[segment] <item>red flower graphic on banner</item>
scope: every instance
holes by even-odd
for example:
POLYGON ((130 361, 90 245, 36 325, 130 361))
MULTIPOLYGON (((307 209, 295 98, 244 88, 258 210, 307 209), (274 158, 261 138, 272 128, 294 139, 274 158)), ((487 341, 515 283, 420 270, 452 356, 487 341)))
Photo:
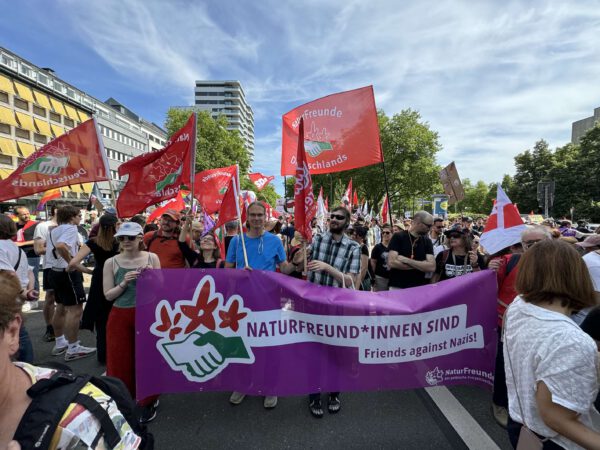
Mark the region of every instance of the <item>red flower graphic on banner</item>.
POLYGON ((196 300, 196 305, 192 306, 188 305, 181 305, 181 312, 191 320, 185 329, 185 333, 189 333, 197 328, 201 325, 203 325, 210 330, 214 331, 216 327, 215 320, 213 314, 218 304, 218 299, 216 298, 211 301, 209 301, 211 290, 209 283, 205 281, 196 300))
POLYGON ((169 332, 169 339, 172 340, 182 331, 182 327, 176 326, 181 318, 181 313, 175 314, 173 322, 171 320, 170 314, 166 306, 164 304, 160 312, 161 320, 161 324, 156 327, 157 330, 161 332, 169 332))
POLYGON ((238 300, 234 300, 231 305, 230 309, 227 311, 219 311, 219 316, 222 320, 219 326, 221 328, 225 328, 230 327, 233 331, 237 332, 239 328, 239 321, 248 315, 245 313, 239 313, 238 311, 240 306, 238 300))

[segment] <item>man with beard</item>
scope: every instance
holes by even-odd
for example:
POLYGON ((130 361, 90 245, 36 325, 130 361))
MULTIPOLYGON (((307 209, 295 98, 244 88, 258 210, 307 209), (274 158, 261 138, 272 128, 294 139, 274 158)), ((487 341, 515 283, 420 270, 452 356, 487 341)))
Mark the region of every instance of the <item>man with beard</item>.
MULTIPOLYGON (((339 206, 330 212, 330 220, 329 231, 316 236, 313 241, 311 261, 307 264, 308 274, 308 281, 324 286, 343 287, 358 287, 358 282, 361 265, 361 250, 359 244, 344 234, 350 223, 350 212, 344 207, 339 206)), ((322 418, 324 414, 322 408, 320 392, 309 395, 309 408, 312 415, 317 418, 322 418)), ((341 407, 339 392, 329 393, 328 406, 329 413, 337 413, 341 407)))
POLYGON ((185 259, 178 243, 179 231, 179 226, 181 217, 179 213, 173 209, 167 209, 161 217, 159 224, 159 230, 147 232, 144 236, 143 239, 147 251, 157 254, 159 259, 161 268, 183 268, 186 266, 185 259))
POLYGON ((428 234, 433 224, 433 216, 425 211, 420 211, 415 214, 408 230, 395 233, 390 242, 389 246, 388 265, 390 269, 390 279, 389 284, 390 290, 409 288, 423 285, 429 282, 426 273, 435 271, 436 265, 433 250, 433 246, 428 234))

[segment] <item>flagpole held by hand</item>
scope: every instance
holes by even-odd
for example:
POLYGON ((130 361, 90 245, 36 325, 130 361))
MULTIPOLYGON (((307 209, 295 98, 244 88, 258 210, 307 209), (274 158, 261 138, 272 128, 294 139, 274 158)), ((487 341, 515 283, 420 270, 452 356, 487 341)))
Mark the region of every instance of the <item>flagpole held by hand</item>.
POLYGON ((239 235, 242 242, 242 246, 244 258, 245 268, 250 268, 245 243, 243 228, 239 203, 239 193, 237 187, 237 183, 232 183, 235 195, 235 200, 237 216, 238 221, 239 225, 240 235, 239 235))

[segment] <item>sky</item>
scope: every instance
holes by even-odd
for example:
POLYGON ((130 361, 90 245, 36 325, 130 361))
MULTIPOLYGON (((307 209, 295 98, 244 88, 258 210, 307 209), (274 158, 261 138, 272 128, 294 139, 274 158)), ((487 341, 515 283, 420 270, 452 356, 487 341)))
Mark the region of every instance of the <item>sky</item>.
MULTIPOLYGON (((332 93, 373 84, 377 107, 390 116, 409 108, 417 111, 438 135, 442 147, 437 160, 441 166, 455 160, 461 178, 498 182, 504 173, 514 174, 514 156, 530 148, 542 137, 554 148, 569 143, 573 121, 591 116, 600 103, 600 3, 596 1, 346 1, 312 0, 291 2, 284 0, 235 1, 149 0, 32 0, 19 2, 0 0, 3 18, 0 30, 0 45, 41 67, 52 67, 58 77, 103 101, 112 96, 142 117, 163 126, 168 107, 192 105, 195 80, 214 79, 240 80, 255 114, 255 157, 252 169, 268 175, 279 175, 281 155, 281 115, 301 104, 332 93)), ((275 178, 277 192, 283 193, 282 177, 275 178)))

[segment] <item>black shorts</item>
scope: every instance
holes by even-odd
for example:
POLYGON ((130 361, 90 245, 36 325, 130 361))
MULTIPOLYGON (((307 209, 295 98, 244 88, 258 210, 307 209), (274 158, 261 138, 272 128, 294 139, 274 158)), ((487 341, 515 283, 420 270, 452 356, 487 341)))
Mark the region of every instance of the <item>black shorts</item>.
POLYGON ((49 274, 51 270, 50 268, 44 268, 43 271, 43 283, 42 283, 44 291, 48 292, 49 291, 53 291, 54 289, 50 281, 50 277, 49 274))
POLYGON ((83 284, 83 275, 79 272, 71 272, 51 270, 49 276, 51 285, 54 289, 55 295, 55 302, 64 306, 72 306, 84 303, 86 300, 86 296, 83 284))

